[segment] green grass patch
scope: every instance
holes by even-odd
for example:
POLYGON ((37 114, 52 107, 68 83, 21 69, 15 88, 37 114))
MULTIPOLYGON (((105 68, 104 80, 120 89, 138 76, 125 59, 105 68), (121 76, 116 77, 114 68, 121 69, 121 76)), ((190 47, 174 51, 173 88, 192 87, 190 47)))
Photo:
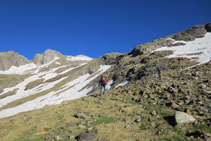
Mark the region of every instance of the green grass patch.
POLYGON ((2 95, 0 95, 0 99, 7 98, 5 97, 11 96, 16 94, 17 89, 16 89, 12 91, 10 91, 2 95))
POLYGON ((14 86, 23 81, 25 81, 23 80, 30 76, 31 75, 24 75, 10 74, 11 75, 4 74, 0 74, 0 88, 5 88, 14 86))
POLYGON ((104 117, 100 118, 96 121, 92 122, 91 125, 95 126, 100 124, 104 124, 113 123, 114 122, 113 118, 109 117, 104 117))
POLYGON ((34 81, 33 81, 27 84, 24 90, 27 91, 25 90, 32 89, 37 86, 43 83, 44 79, 39 79, 34 81))

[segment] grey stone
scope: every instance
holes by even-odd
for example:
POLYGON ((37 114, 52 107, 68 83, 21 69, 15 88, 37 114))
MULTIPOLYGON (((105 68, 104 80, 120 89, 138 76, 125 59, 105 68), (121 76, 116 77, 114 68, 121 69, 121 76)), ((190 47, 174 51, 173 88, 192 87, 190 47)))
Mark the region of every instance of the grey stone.
POLYGON ((126 125, 125 128, 127 129, 132 127, 130 125, 126 125))
POLYGON ((84 119, 86 118, 86 114, 82 113, 78 113, 74 115, 74 117, 84 119))
POLYGON ((57 135, 56 140, 62 140, 63 138, 64 137, 58 136, 57 135))
POLYGON ((139 118, 133 121, 136 123, 141 122, 141 119, 139 118))
POLYGON ((196 119, 191 116, 183 112, 177 111, 175 117, 177 124, 190 123, 194 122, 195 120, 196 119))
POLYGON ((79 128, 85 128, 86 126, 79 124, 81 125, 78 125, 79 128))
POLYGON ((97 135, 97 133, 84 133, 80 134, 80 135, 76 137, 77 141, 93 141, 94 139, 97 135))

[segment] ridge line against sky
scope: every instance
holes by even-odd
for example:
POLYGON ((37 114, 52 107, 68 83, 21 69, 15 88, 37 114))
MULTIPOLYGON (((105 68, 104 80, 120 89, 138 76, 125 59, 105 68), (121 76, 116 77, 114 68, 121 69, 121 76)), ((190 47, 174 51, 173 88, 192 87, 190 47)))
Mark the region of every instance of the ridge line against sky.
POLYGON ((45 50, 50 49, 56 50, 65 55, 71 55, 75 56, 81 54, 94 58, 97 58, 106 53, 115 52, 126 53, 130 51, 135 47, 140 44, 146 43, 187 29, 195 25, 204 24, 211 22, 211 0, 179 0, 175 1, 163 0, 104 0, 77 0, 79 1, 71 0, 8 0, 0 0, 0 52, 14 51, 32 60, 36 53, 43 53, 45 50))

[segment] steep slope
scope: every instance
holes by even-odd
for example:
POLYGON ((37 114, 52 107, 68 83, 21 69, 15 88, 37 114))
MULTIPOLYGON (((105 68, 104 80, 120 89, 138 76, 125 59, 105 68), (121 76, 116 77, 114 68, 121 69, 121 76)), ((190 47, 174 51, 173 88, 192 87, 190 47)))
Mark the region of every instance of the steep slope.
POLYGON ((36 69, 30 71, 32 75, 17 85, 11 88, 3 89, 0 111, 1 120, 0 125, 1 132, 0 137, 5 140, 80 140, 86 135, 95 140, 191 140, 205 140, 211 137, 210 105, 211 101, 210 93, 211 89, 211 78, 210 47, 211 49, 210 22, 209 24, 196 26, 177 34, 171 35, 137 47, 127 54, 112 53, 106 54, 98 59, 95 59, 88 62, 78 61, 73 65, 74 60, 78 60, 71 57, 64 59, 57 59, 36 69), (177 111, 184 112, 194 117, 195 122, 187 124, 178 124, 175 118, 177 111), (107 76, 110 80, 106 87, 107 90, 105 95, 99 95, 100 87, 98 84, 98 79, 101 74, 107 76), (158 76, 156 67, 161 65, 161 80, 158 76), (80 99, 72 101, 67 101, 79 98, 88 94, 90 96, 80 99), (10 129, 15 126, 22 129, 10 129), (13 116, 11 116, 20 112, 26 112, 13 116), (22 127, 23 123, 30 126, 22 127), (68 61, 70 66, 64 66, 68 61), (53 106, 47 106, 45 105, 60 104, 53 106), (41 108, 40 110, 33 110, 41 108))
MULTIPOLYGON (((60 54, 58 56, 49 62, 42 65, 40 64, 36 65, 34 64, 35 67, 30 67, 24 70, 22 67, 16 68, 15 74, 20 69, 24 75, 28 75, 27 77, 23 77, 23 81, 18 84, 8 88, 4 86, 0 94, 0 118, 11 116, 21 112, 37 109, 41 108, 47 105, 58 104, 66 100, 76 99, 87 95, 87 93, 91 91, 92 87, 85 88, 86 85, 101 74, 110 68, 110 66, 104 64, 99 60, 93 60, 90 58, 82 55, 74 57, 72 56, 64 56, 60 54)), ((9 76, 11 76, 12 71, 3 71, 9 76)))
POLYGON ((183 45, 183 41, 189 42, 187 41, 193 41, 197 38, 203 38, 206 33, 210 33, 211 31, 211 23, 207 23, 209 24, 199 25, 197 25, 192 27, 189 29, 176 34, 171 35, 163 38, 161 38, 152 42, 144 44, 138 46, 129 53, 129 55, 131 55, 135 56, 150 53, 154 50, 155 50, 161 47, 170 47, 174 46, 183 45), (174 40, 176 41, 181 41, 179 42, 174 42, 174 40), (173 39, 173 40, 169 40, 169 39, 173 39))

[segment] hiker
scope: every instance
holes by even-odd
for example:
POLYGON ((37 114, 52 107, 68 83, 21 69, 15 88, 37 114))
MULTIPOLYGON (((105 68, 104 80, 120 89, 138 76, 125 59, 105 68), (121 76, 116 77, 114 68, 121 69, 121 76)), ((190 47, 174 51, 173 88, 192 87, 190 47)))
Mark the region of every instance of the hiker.
POLYGON ((159 79, 161 79, 161 67, 159 66, 157 67, 158 75, 159 79))
POLYGON ((102 75, 99 81, 99 85, 101 86, 101 92, 99 93, 104 94, 106 89, 105 88, 107 82, 109 81, 107 77, 104 77, 102 75))

